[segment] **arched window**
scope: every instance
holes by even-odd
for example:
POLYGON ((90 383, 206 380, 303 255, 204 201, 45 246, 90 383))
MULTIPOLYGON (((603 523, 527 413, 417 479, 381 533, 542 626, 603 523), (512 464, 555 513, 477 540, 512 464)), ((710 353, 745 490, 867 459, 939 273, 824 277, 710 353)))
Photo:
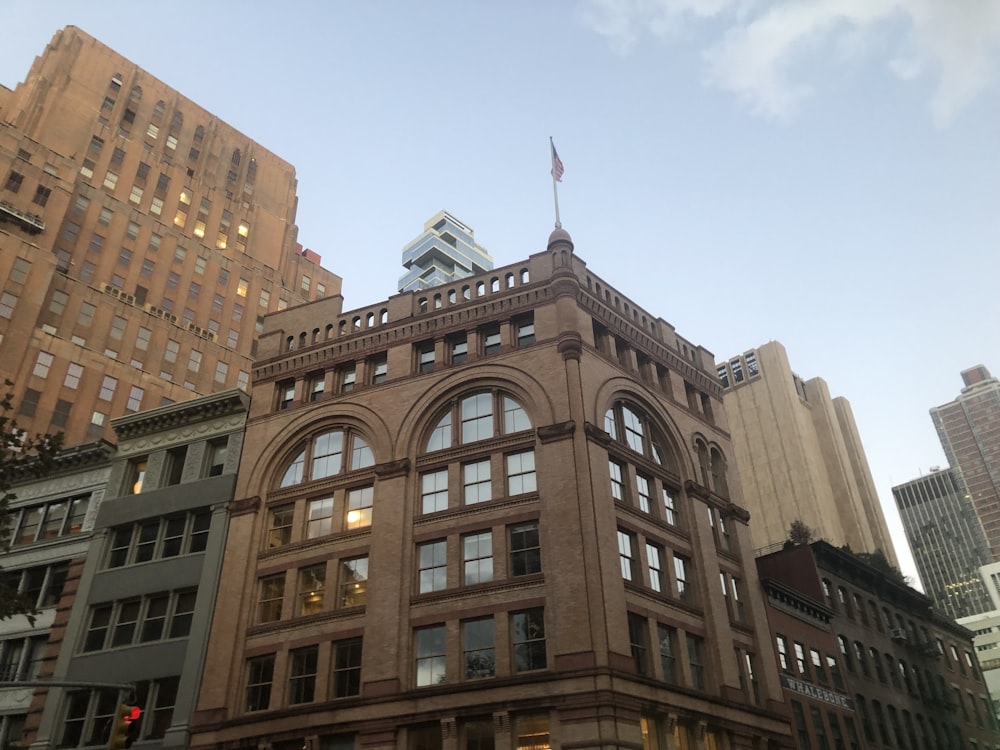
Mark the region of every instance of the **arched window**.
POLYGON ((153 116, 154 120, 159 121, 162 117, 164 113, 165 109, 165 102, 162 100, 158 100, 154 106, 153 112, 153 116))
POLYGON ((240 165, 241 159, 241 154, 240 149, 234 149, 232 154, 231 161, 232 166, 237 167, 240 165))
POLYGON ((635 406, 619 401, 605 413, 605 430, 615 440, 626 445, 629 449, 646 457, 658 464, 676 470, 673 460, 673 455, 667 449, 663 438, 651 424, 645 414, 635 406))
POLYGON ((722 454, 719 449, 713 446, 710 451, 711 481, 712 479, 711 489, 719 495, 723 497, 728 497, 728 488, 726 476, 726 463, 722 454))
POLYGON ((203 142, 205 129, 203 125, 199 125, 195 130, 194 135, 194 144, 200 144, 203 142))
POLYGON ((473 443, 495 437, 532 429, 531 420, 522 405, 512 397, 502 392, 480 392, 462 397, 452 405, 440 416, 427 441, 426 450, 430 452, 444 449, 456 445, 473 443))
POLYGON ((136 103, 140 101, 142 96, 142 88, 138 85, 134 85, 130 91, 129 100, 131 102, 136 103))
POLYGON ((317 434, 310 438, 302 449, 286 466, 279 483, 282 488, 294 485, 372 466, 374 462, 374 454, 365 439, 355 431, 347 428, 339 428, 317 434))

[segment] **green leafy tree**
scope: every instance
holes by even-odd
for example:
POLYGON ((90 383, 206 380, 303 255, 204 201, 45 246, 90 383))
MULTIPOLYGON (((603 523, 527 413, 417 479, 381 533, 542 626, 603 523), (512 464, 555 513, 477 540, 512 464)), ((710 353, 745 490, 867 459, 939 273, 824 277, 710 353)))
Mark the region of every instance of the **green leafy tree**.
POLYGON ((796 519, 792 523, 789 529, 788 538, 793 544, 798 545, 808 544, 814 540, 814 534, 813 530, 800 520, 796 519))
MULTIPOLYGON (((7 390, 0 400, 0 552, 5 552, 10 547, 12 514, 9 506, 17 497, 11 489, 17 482, 43 476, 51 470, 55 457, 63 443, 63 433, 27 436, 10 415, 13 409, 12 381, 6 380, 4 384, 7 390)), ((29 600, 17 591, 16 581, 0 573, 0 621, 22 613, 34 624, 34 602, 29 600)))

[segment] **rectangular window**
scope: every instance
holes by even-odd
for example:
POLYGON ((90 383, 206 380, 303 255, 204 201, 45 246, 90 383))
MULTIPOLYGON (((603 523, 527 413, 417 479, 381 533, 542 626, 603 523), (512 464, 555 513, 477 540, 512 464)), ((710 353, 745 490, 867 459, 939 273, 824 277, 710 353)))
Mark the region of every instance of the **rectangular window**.
POLYGON ((218 362, 214 379, 216 383, 224 384, 228 375, 228 364, 224 362, 218 362))
POLYGON ((779 634, 775 636, 779 663, 780 666, 783 671, 790 672, 791 670, 787 640, 784 636, 779 634))
POLYGON ((488 327, 480 330, 480 334, 482 341, 482 350, 484 355, 490 355, 498 353, 501 347, 501 335, 499 325, 488 327))
POLYGON ((333 643, 333 698, 339 698, 360 695, 360 687, 362 644, 362 637, 347 639, 333 643))
POLYGON ((618 529, 617 533, 619 556, 621 571, 623 579, 627 581, 635 581, 635 539, 633 534, 618 529))
POLYGON ((356 370, 354 365, 350 365, 349 367, 343 368, 340 372, 340 393, 348 393, 354 390, 356 382, 356 370))
POLYGON ((650 513, 651 507, 650 483, 649 479, 637 473, 636 480, 637 499, 641 510, 646 513, 650 513))
POLYGON ((324 608, 324 596, 326 565, 324 563, 303 568, 299 570, 298 607, 298 615, 303 616, 322 612, 324 608))
POLYGON ((386 355, 380 355, 370 360, 371 376, 371 380, 372 384, 379 384, 385 382, 387 378, 387 360, 386 355))
POLYGON ((261 624, 281 620, 285 583, 285 574, 281 573, 260 579, 259 584, 260 598, 259 598, 257 622, 261 624))
POLYGON ((13 193, 17 193, 20 189, 23 182, 24 176, 16 171, 11 171, 8 176, 7 181, 5 185, 5 189, 13 193))
POLYGON ((469 585, 488 582, 493 580, 493 564, 492 531, 479 532, 462 536, 463 560, 463 581, 465 585, 469 585))
POLYGON ((202 353, 197 350, 192 350, 189 358, 188 369, 192 372, 198 372, 200 369, 202 358, 202 353))
POLYGON ((29 271, 31 266, 30 262, 23 258, 17 257, 14 262, 7 278, 11 281, 18 284, 23 284, 26 280, 29 271))
POLYGON ((613 460, 609 460, 610 484, 612 497, 615 501, 624 502, 626 497, 625 492, 625 487, 623 479, 624 470, 621 464, 613 460))
POLYGON ((488 501, 492 499, 492 489, 490 471, 490 461, 488 459, 463 465, 463 498, 466 505, 488 501))
POLYGON ((110 190, 114 190, 117 182, 118 176, 117 174, 109 170, 108 170, 104 179, 102 186, 110 190))
POLYGON ((450 360, 452 364, 457 364, 464 363, 468 357, 468 346, 466 336, 462 334, 458 336, 450 338, 450 360))
POLYGON ((539 529, 537 520, 509 526, 510 572, 511 576, 519 576, 541 573, 540 543, 539 529))
POLYGON ((445 626, 439 625, 430 627, 418 629, 415 634, 416 648, 416 683, 417 687, 434 685, 444 683, 446 679, 446 660, 445 653, 446 635, 445 626))
POLYGON ((315 538, 332 533, 333 497, 314 500, 309 501, 307 508, 307 538, 315 538))
POLYGON ((33 371, 33 375, 42 378, 47 378, 51 366, 55 358, 49 353, 43 351, 39 351, 33 371))
POLYGON ((809 678, 808 664, 806 658, 804 645, 798 642, 794 642, 793 644, 795 656, 795 661, 798 673, 808 680, 809 678))
POLYGON ((421 488, 422 512, 426 514, 446 510, 448 506, 448 469, 441 469, 433 472, 427 472, 421 475, 421 488))
POLYGON ((635 671, 640 675, 649 675, 649 642, 648 623, 645 617, 631 612, 628 615, 628 628, 630 645, 635 671))
POLYGON ((340 590, 339 605, 343 607, 360 606, 366 603, 369 558, 365 556, 342 561, 340 567, 340 590))
POLYGON ((49 312, 55 315, 61 315, 65 309, 66 304, 68 301, 68 295, 64 292, 56 290, 53 294, 49 307, 49 312))
POLYGON ((440 591, 448 587, 448 542, 442 539, 437 541, 417 545, 417 591, 422 594, 426 594, 432 591, 440 591))
POLYGON ((673 490, 666 486, 662 486, 662 493, 664 512, 664 519, 668 524, 677 525, 677 517, 676 504, 673 490))
POLYGON ((465 679, 476 679, 487 678, 495 676, 495 633, 493 616, 479 619, 464 621, 462 625, 463 656, 465 679))
POLYGON ((419 372, 429 372, 433 370, 435 361, 435 352, 433 342, 419 346, 417 351, 418 357, 418 368, 419 372))
POLYGON ((373 485, 349 490, 347 496, 346 529, 356 529, 370 526, 372 521, 372 511, 374 490, 373 485))
POLYGON ((51 194, 51 189, 39 184, 33 197, 32 202, 40 206, 45 206, 51 194))
POLYGON ((176 340, 168 339, 164 353, 164 361, 169 362, 176 362, 177 356, 179 352, 180 345, 176 340))
MULTIPOLYGON (((270 510, 269 520, 268 543, 268 548, 283 546, 291 542, 293 519, 294 521, 294 508, 290 506, 270 510)), ((332 514, 332 499, 330 510, 332 514)))
POLYGON ((688 659, 691 673, 692 685, 695 689, 702 690, 706 690, 706 676, 704 662, 704 643, 703 638, 687 633, 688 659))
POLYGON ((111 401, 113 399, 118 380, 110 376, 104 376, 98 397, 101 400, 111 401))
POLYGON ((256 657, 248 661, 248 672, 246 694, 246 709, 249 712, 269 709, 275 657, 271 654, 264 656, 256 657))
POLYGON ((689 570, 690 564, 687 558, 676 554, 674 556, 674 573, 678 596, 682 601, 689 602, 693 601, 693 591, 689 581, 689 570))
POLYGON ((661 593, 665 590, 665 577, 662 563, 664 555, 662 547, 652 543, 646 542, 646 551, 647 563, 649 572, 650 586, 654 591, 661 593))
POLYGON ((511 614, 511 629, 515 672, 519 672, 543 669, 547 666, 547 660, 545 640, 544 609, 540 608, 535 608, 511 614))
POLYGON ((515 321, 516 337, 517 346, 522 347, 535 343, 535 331, 533 318, 525 318, 515 321))
POLYGON ((676 630, 668 626, 657 623, 657 630, 661 668, 663 680, 670 684, 676 684, 677 680, 676 659, 676 630))
POLYGON ((141 202, 143 194, 143 188, 137 185, 133 185, 130 192, 129 201, 137 206, 141 202))
POLYGON ((313 702, 315 695, 315 685, 318 668, 318 649, 316 645, 290 650, 289 684, 288 701, 289 705, 313 702))
POLYGON ((7 319, 11 319, 19 297, 5 291, 0 297, 0 317, 7 319))
POLYGON ((536 491, 535 472, 535 451, 527 451, 507 456, 507 486, 508 494, 513 495, 536 491))

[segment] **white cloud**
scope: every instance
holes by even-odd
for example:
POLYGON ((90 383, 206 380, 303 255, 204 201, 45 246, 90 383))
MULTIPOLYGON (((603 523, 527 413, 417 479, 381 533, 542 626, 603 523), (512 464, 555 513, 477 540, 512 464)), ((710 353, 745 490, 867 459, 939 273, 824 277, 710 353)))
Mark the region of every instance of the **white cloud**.
POLYGON ((789 117, 813 91, 803 72, 807 63, 848 64, 871 55, 874 49, 885 56, 884 65, 902 82, 930 79, 935 85, 929 106, 936 123, 945 125, 962 108, 996 83, 1000 69, 1000 3, 995 0, 589 0, 581 16, 585 24, 608 39, 614 50, 625 55, 647 35, 665 41, 693 24, 711 35, 703 51, 706 84, 735 93, 757 114, 779 118, 789 117))

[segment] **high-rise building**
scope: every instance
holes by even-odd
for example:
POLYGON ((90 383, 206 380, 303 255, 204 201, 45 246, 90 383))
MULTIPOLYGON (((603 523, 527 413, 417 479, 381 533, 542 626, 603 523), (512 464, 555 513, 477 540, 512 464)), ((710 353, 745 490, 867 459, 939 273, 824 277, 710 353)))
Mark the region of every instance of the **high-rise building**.
POLYGON ((953 619, 957 619, 986 611, 992 608, 991 600, 979 574, 979 567, 989 562, 989 553, 981 526, 970 501, 961 488, 953 469, 938 471, 892 488, 893 494, 924 590, 940 611, 953 619))
POLYGON ((253 397, 223 566, 203 685, 193 723, 192 748, 228 747, 408 749, 596 747, 787 747, 789 728, 777 708, 782 697, 767 638, 767 623, 738 485, 725 479, 731 447, 712 355, 596 276, 574 252, 568 233, 557 228, 544 251, 515 264, 437 288, 398 295, 346 313, 333 298, 267 317, 254 371, 253 397), (318 320, 323 336, 311 340, 318 320))
POLYGON ((398 291, 418 291, 487 272, 493 268, 493 260, 486 249, 475 241, 473 230, 445 211, 441 211, 425 223, 424 232, 405 247, 402 253, 403 264, 407 271, 399 280, 398 291))
POLYGON ((18 422, 29 432, 63 431, 70 446, 99 438, 112 439, 111 417, 234 387, 248 388, 254 343, 265 313, 340 292, 340 279, 319 265, 319 256, 298 246, 295 227, 296 185, 295 168, 153 76, 73 26, 57 32, 16 89, 0 88, 0 376, 14 380, 18 422))
POLYGON ((959 396, 952 402, 933 408, 930 412, 950 466, 957 471, 960 481, 971 501, 985 534, 992 561, 1000 561, 1000 381, 993 377, 985 366, 979 365, 962 372, 964 386, 959 396))
POLYGON ((763 548, 783 543, 787 539, 792 522, 801 521, 813 530, 814 536, 837 546, 849 545, 856 552, 882 551, 890 562, 897 564, 895 553, 850 405, 844 397, 831 398, 827 383, 819 376, 805 381, 792 371, 784 346, 774 341, 718 364, 717 372, 724 389, 724 398, 745 505, 751 515, 751 530, 756 548, 763 548))

